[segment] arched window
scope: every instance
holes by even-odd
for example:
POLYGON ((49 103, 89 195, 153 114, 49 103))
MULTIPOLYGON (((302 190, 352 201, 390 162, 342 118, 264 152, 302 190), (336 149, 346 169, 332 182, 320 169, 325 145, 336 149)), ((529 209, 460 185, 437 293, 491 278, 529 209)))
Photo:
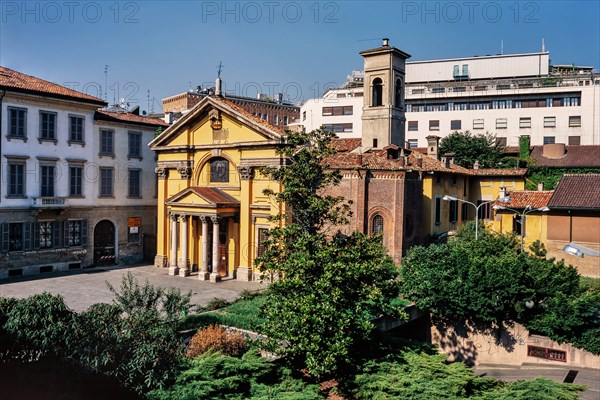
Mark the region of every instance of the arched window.
POLYGON ((378 214, 373 217, 372 221, 371 232, 372 235, 375 235, 383 233, 384 224, 384 220, 382 216, 378 214))
POLYGON ((215 158, 211 159, 210 164, 210 182, 229 182, 229 163, 226 159, 218 157, 220 158, 215 158))
POLYGON ((402 94, 403 90, 402 85, 402 81, 400 78, 396 79, 395 92, 395 107, 401 108, 402 106, 402 94))
POLYGON ((383 83, 381 78, 376 78, 373 80, 372 87, 372 106, 381 106, 382 104, 383 88, 383 83))

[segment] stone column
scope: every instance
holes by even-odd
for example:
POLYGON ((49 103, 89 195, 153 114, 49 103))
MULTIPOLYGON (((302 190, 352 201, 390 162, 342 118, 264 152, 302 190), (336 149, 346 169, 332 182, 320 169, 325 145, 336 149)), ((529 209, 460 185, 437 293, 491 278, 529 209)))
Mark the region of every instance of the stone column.
POLYGON ((179 271, 177 264, 177 215, 172 212, 170 216, 171 220, 171 251, 169 271, 169 275, 177 275, 179 271))
POLYGON ((210 282, 216 283, 221 280, 221 276, 218 272, 219 256, 219 223, 221 218, 216 216, 211 217, 211 221, 213 225, 213 230, 212 253, 212 270, 210 276, 210 282))
MULTIPOLYGON (((251 243, 252 230, 255 225, 250 223, 251 215, 249 207, 240 207, 240 229, 239 240, 240 264, 237 269, 236 274, 236 279, 240 281, 252 281, 252 274, 253 254, 254 249, 251 243)), ((252 204, 253 174, 253 167, 239 167, 238 169, 240 176, 240 184, 241 188, 240 197, 242 204, 252 204)))
POLYGON ((202 224, 201 238, 202 242, 201 257, 201 265, 199 273, 199 279, 203 281, 209 280, 210 274, 208 270, 208 260, 209 254, 208 250, 209 246, 208 239, 208 217, 204 216, 200 216, 200 220, 202 224))
POLYGON ((181 257, 178 264, 179 268, 179 275, 184 277, 190 275, 189 263, 188 258, 189 260, 189 248, 188 243, 189 235, 188 224, 189 216, 185 215, 180 216, 182 235, 181 242, 181 257))

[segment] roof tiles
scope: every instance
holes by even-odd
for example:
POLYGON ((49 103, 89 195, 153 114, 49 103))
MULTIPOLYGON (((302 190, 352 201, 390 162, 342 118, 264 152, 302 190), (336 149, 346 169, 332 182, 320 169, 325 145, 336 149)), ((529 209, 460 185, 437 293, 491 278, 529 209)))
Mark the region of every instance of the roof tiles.
POLYGON ((600 174, 565 174, 560 180, 548 205, 551 208, 591 209, 600 210, 600 174))

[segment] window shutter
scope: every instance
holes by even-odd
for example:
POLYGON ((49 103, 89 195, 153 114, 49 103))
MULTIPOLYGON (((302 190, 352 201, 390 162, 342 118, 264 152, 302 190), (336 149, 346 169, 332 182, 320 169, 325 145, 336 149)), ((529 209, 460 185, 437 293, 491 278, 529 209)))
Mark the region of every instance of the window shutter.
POLYGON ((25 222, 24 224, 23 222, 23 250, 26 251, 30 251, 32 247, 32 226, 33 224, 29 222, 25 222))
POLYGON ((82 220, 81 223, 81 245, 83 246, 87 245, 88 231, 88 224, 87 220, 82 220))
POLYGON ((40 245, 40 224, 39 222, 35 222, 33 228, 33 249, 39 249, 40 245))
POLYGON ((52 230, 53 248, 57 248, 61 247, 60 244, 60 221, 53 221, 52 224, 52 230))
POLYGON ((69 221, 64 221, 64 225, 63 223, 64 229, 63 228, 64 233, 63 238, 64 247, 69 247, 69 221))
POLYGON ((8 252, 9 248, 9 224, 7 223, 2 223, 1 225, 0 223, 1 235, 1 248, 2 252, 8 252))

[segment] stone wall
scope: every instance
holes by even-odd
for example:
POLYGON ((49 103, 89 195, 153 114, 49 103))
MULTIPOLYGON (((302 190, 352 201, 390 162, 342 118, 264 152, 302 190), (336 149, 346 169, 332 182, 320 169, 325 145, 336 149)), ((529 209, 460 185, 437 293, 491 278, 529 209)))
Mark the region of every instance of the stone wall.
POLYGON ((438 346, 441 352, 449 354, 449 361, 463 361, 469 365, 494 364, 520 365, 524 363, 552 366, 563 366, 600 369, 600 357, 584 350, 578 349, 568 344, 559 344, 546 337, 532 334, 523 326, 515 323, 514 325, 491 332, 482 333, 468 326, 451 326, 431 325, 431 341, 438 346), (566 352, 564 361, 551 360, 528 355, 528 350, 531 346, 542 348, 547 348, 566 352))

